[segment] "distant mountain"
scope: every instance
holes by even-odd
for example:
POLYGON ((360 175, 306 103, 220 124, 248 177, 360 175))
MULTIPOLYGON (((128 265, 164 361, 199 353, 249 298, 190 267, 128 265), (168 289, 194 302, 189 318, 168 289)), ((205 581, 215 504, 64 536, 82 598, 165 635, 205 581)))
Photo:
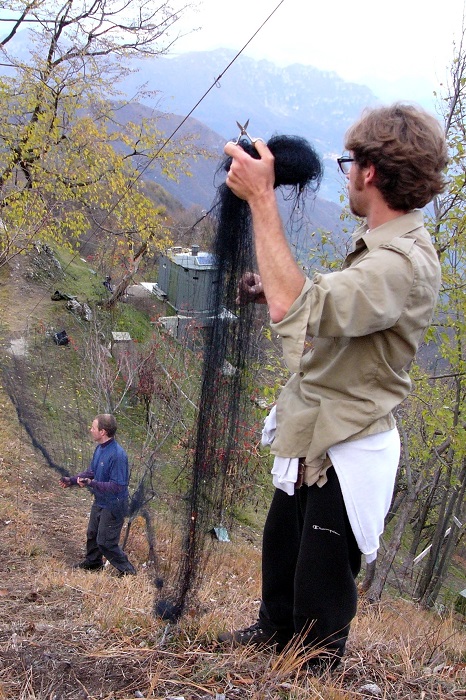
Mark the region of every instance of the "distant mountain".
POLYGON ((233 59, 236 54, 230 50, 220 49, 206 52, 193 52, 171 57, 160 57, 132 63, 132 68, 138 68, 140 72, 128 76, 120 86, 127 95, 134 95, 141 83, 150 91, 140 101, 161 111, 185 115, 201 100, 193 113, 194 117, 227 140, 237 136, 236 122, 250 120, 250 134, 268 139, 273 133, 296 134, 309 139, 324 158, 326 173, 320 191, 321 197, 337 202, 344 182, 337 172, 335 159, 342 151, 344 134, 349 125, 360 115, 364 107, 378 103, 377 99, 368 87, 344 81, 337 74, 298 64, 282 68, 264 60, 258 61, 242 55, 237 59, 202 100, 201 99, 233 59))
MULTIPOLYGON (((266 140, 276 133, 300 135, 308 139, 324 159, 325 172, 318 198, 306 208, 311 227, 340 231, 340 196, 344 188, 344 178, 337 172, 336 157, 342 152, 344 132, 359 115, 364 107, 378 101, 367 87, 346 82, 336 74, 297 64, 281 68, 268 61, 258 61, 243 55, 233 61, 235 54, 232 50, 220 49, 215 51, 188 53, 171 57, 160 56, 137 61, 133 59, 128 65, 139 72, 131 73, 117 86, 124 97, 131 99, 136 95, 139 100, 119 109, 119 118, 136 122, 144 118, 156 117, 161 130, 169 137, 191 111, 193 115, 184 123, 174 138, 190 135, 197 146, 210 152, 212 157, 192 158, 188 163, 192 176, 181 175, 178 182, 166 178, 156 165, 144 173, 144 177, 163 187, 186 208, 196 206, 208 210, 213 202, 219 180, 216 171, 222 158, 225 141, 238 135, 237 120, 243 123, 249 118, 249 132, 266 140), (145 91, 137 94, 142 84, 145 91)), ((25 41, 15 46, 26 61, 30 46, 25 41)), ((8 72, 4 67, 0 72, 8 72)))
MULTIPOLYGON (((209 209, 215 195, 215 173, 222 156, 225 139, 194 118, 190 118, 185 121, 181 115, 165 113, 134 101, 115 106, 119 121, 123 124, 130 122, 137 124, 145 120, 155 120, 157 129, 167 138, 171 137, 172 145, 188 137, 196 150, 205 152, 209 155, 192 157, 182 164, 192 173, 188 175, 180 174, 177 180, 165 176, 156 158, 143 174, 143 179, 155 182, 161 186, 185 208, 197 206, 203 209, 209 209)), ((114 144, 118 148, 124 148, 119 144, 114 144)), ((111 122, 108 127, 111 132, 111 122)))
MULTIPOLYGON (((178 180, 166 178, 155 160, 152 166, 144 172, 144 180, 154 182, 162 187, 186 208, 195 207, 205 210, 209 210, 214 201, 217 187, 224 179, 224 173, 216 173, 224 158, 223 149, 226 139, 195 119, 189 118, 185 121, 181 115, 167 114, 138 103, 129 103, 118 107, 118 118, 123 123, 130 121, 137 123, 145 119, 155 119, 159 130, 168 137, 176 131, 173 141, 189 136, 198 149, 202 149, 210 153, 210 157, 189 158, 187 165, 192 175, 180 175, 178 180)), ((342 228, 340 219, 341 207, 333 202, 317 197, 305 205, 307 227, 309 231, 321 229, 340 232, 342 228)), ((289 216, 289 203, 281 200, 280 204, 282 213, 285 219, 289 216)))

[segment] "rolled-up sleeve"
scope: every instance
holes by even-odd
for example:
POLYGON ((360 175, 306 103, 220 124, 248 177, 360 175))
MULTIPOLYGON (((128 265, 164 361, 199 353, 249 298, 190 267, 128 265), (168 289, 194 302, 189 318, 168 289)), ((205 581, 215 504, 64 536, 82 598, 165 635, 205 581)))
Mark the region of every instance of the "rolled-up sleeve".
POLYGON ((340 271, 326 274, 316 273, 312 281, 307 278, 302 291, 282 321, 271 324, 272 329, 282 337, 284 358, 289 370, 297 373, 303 352, 306 336, 323 337, 359 337, 390 328, 395 324, 406 305, 406 301, 413 284, 413 267, 409 258, 400 251, 386 248, 380 248, 368 254, 357 266, 340 271))
POLYGON ((285 317, 279 322, 271 324, 272 329, 281 337, 283 350, 284 359, 288 368, 292 372, 297 372, 299 369, 300 360, 302 356, 308 327, 310 304, 310 298, 309 291, 312 287, 312 283, 307 277, 301 293, 290 308, 285 317))

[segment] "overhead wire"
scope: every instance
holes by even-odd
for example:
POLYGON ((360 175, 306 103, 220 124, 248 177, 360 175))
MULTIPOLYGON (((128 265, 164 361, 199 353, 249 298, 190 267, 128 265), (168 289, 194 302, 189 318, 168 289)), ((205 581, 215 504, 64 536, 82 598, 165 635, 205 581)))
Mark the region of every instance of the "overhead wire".
MULTIPOLYGON (((157 151, 150 158, 134 179, 129 182, 126 188, 105 215, 101 223, 105 222, 129 193, 147 170, 171 141, 181 128, 207 96, 220 82, 223 77, 247 47, 259 33, 283 3, 286 0, 280 0, 273 10, 255 31, 218 76, 214 80, 210 86, 198 100, 174 130, 169 135, 161 145, 157 151)), ((79 254, 77 251, 70 259, 68 263, 63 269, 65 272, 79 254)), ((83 241, 86 245, 96 234, 95 230, 83 241)), ((44 294, 30 312, 29 317, 33 314, 35 310, 45 296, 44 294)), ((204 219, 210 212, 207 212, 195 225, 204 219)))
MULTIPOLYGON (((242 47, 229 62, 183 119, 164 141, 155 153, 138 173, 128 184, 118 199, 109 210, 105 214, 102 222, 107 220, 118 205, 137 183, 161 152, 174 137, 181 128, 214 87, 218 86, 219 82, 251 42, 257 35, 278 9, 286 0, 280 0, 274 9, 261 24, 242 47)), ((31 317, 33 317, 36 310, 46 295, 45 292, 37 301, 26 317, 26 326, 31 317)), ((65 272, 80 253, 76 251, 62 271, 65 272)), ((89 243, 96 235, 96 231, 92 231, 88 237, 83 241, 83 245, 89 243)), ((51 466, 55 466, 50 455, 43 455, 47 457, 51 466)), ((34 439, 34 435, 30 435, 34 439)))

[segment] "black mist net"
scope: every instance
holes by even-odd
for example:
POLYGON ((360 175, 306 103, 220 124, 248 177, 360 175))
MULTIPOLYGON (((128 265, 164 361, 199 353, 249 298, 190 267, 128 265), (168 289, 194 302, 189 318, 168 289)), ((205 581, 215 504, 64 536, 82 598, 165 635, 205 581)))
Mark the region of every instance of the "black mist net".
MULTIPOLYGON (((212 311, 210 341, 205 344, 203 359, 202 384, 195 438, 189 465, 190 482, 180 564, 176 580, 166 596, 156 602, 155 613, 165 619, 176 621, 182 614, 189 596, 195 589, 205 564, 204 547, 206 536, 215 524, 223 522, 227 481, 241 471, 241 465, 235 464, 238 452, 238 432, 244 405, 244 391, 249 359, 251 330, 254 320, 255 304, 237 306, 238 285, 243 275, 255 269, 250 209, 248 204, 234 195, 224 181, 219 187, 212 211, 216 221, 216 233, 213 250, 218 270, 217 282, 213 287, 210 307, 212 311)), ((267 144, 275 158, 275 187, 288 187, 294 207, 309 194, 317 192, 322 176, 322 162, 312 146, 302 137, 278 135, 271 138, 267 144)), ((258 157, 254 145, 244 138, 238 143, 253 157, 258 157)), ((217 172, 228 172, 231 162, 231 158, 225 158, 217 172)), ((229 490, 234 497, 234 488, 229 490)))

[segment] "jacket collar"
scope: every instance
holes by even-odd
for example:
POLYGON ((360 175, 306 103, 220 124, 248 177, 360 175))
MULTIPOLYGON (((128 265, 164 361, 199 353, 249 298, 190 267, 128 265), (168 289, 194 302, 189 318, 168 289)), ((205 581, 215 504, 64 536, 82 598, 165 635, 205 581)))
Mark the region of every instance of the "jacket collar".
POLYGON ((394 239, 405 235, 416 229, 423 227, 424 220, 422 211, 418 210, 413 210, 404 215, 398 217, 376 228, 369 231, 366 223, 356 229, 353 235, 353 244, 356 249, 361 239, 369 250, 376 248, 382 245, 390 243, 394 239))

